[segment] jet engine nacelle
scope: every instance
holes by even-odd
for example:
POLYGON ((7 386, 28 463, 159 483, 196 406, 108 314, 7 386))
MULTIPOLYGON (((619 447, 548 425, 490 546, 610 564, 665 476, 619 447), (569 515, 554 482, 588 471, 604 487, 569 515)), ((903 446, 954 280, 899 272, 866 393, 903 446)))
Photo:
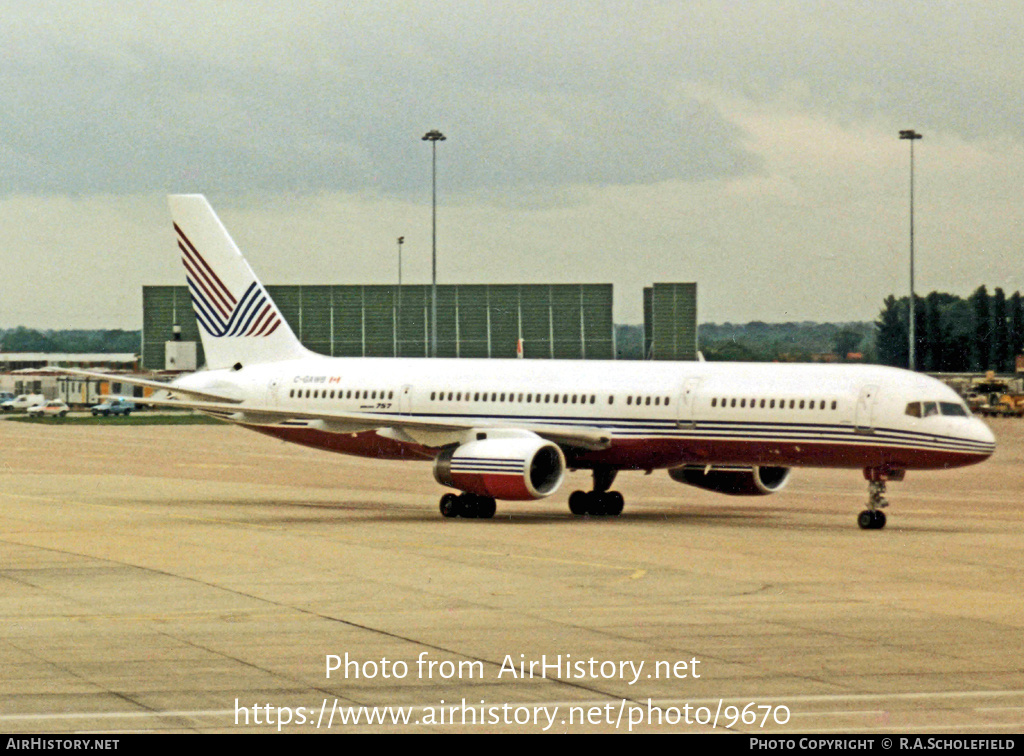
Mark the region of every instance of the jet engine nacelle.
POLYGON ((476 440, 442 450, 435 459, 433 471, 435 479, 441 484, 474 494, 506 500, 536 500, 553 494, 561 484, 565 471, 564 455, 558 446, 531 433, 522 436, 489 438, 487 433, 479 433, 476 440))
POLYGON ((772 494, 782 489, 787 484, 792 468, 780 467, 759 467, 721 466, 686 465, 668 470, 674 480, 703 489, 734 496, 752 496, 772 494))

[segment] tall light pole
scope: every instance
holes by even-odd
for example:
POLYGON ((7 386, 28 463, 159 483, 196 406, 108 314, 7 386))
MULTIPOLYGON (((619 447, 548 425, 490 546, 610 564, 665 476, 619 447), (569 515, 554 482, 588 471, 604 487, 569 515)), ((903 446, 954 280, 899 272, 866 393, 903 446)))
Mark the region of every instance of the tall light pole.
POLYGON ((922 135, 912 130, 900 130, 899 135, 900 140, 910 140, 910 286, 909 309, 909 329, 908 333, 909 349, 908 368, 912 371, 916 370, 915 361, 915 324, 916 316, 914 285, 914 141, 922 139, 922 135))
POLYGON ((395 326, 395 357, 400 356, 400 345, 401 347, 400 337, 402 290, 402 246, 404 242, 404 236, 397 237, 398 257, 398 285, 397 314, 395 326))
POLYGON ((431 142, 432 150, 432 273, 431 296, 431 357, 437 357, 437 313, 436 280, 437 263, 436 254, 436 143, 447 139, 439 130, 435 129, 428 132, 423 136, 421 140, 431 142))

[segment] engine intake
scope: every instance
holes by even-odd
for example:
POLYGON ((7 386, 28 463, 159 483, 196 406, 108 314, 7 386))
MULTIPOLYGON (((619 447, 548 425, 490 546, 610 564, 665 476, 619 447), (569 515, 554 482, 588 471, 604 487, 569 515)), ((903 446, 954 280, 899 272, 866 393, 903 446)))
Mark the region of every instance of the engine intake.
POLYGON ((441 484, 467 492, 507 500, 533 500, 546 497, 554 493, 561 484, 565 471, 564 456, 558 446, 531 434, 527 437, 497 438, 472 441, 442 450, 435 459, 433 471, 435 479, 441 484))
POLYGON ((703 489, 734 496, 751 496, 766 495, 778 492, 787 484, 792 468, 780 467, 769 467, 711 466, 710 469, 702 465, 686 465, 668 470, 674 480, 703 489))

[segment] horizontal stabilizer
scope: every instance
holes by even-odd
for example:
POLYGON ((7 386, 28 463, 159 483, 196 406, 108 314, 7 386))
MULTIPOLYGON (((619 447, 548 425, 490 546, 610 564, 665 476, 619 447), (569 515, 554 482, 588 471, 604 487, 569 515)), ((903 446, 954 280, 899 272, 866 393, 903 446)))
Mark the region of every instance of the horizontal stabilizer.
MULTIPOLYGON (((168 383, 122 375, 67 368, 54 368, 55 372, 102 381, 115 382, 157 390, 167 391, 175 394, 194 398, 202 401, 239 403, 241 399, 224 394, 214 393, 209 391, 184 388, 168 383)), ((147 397, 143 403, 156 404, 147 397)))

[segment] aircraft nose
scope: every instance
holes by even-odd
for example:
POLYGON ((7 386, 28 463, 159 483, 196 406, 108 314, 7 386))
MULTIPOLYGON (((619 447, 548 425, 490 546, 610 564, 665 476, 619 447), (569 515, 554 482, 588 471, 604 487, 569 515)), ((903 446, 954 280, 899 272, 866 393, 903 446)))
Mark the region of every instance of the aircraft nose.
POLYGON ((975 418, 974 426, 972 429, 971 440, 979 444, 983 449, 983 453, 987 456, 991 456, 995 449, 995 437, 992 431, 982 420, 975 418))

